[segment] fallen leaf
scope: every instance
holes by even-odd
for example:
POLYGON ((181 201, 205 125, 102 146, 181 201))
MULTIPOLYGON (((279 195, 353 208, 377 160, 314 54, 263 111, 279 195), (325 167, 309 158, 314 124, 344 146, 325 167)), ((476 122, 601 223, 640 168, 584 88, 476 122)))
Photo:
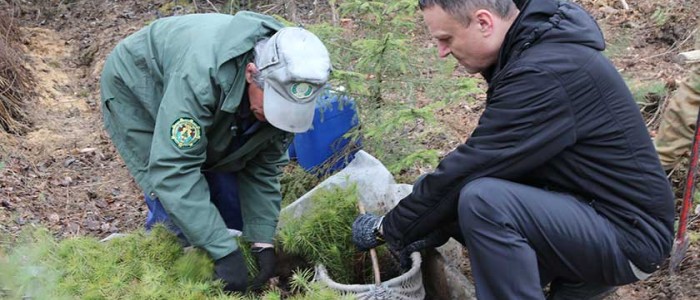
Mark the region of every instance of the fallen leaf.
POLYGON ((58 223, 60 220, 60 216, 58 214, 54 213, 53 213, 48 216, 49 221, 53 223, 58 223))

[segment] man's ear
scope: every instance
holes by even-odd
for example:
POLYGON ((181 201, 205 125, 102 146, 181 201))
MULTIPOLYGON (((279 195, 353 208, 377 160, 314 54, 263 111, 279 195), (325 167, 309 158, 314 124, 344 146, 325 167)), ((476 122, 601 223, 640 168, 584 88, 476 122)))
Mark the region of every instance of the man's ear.
POLYGON ((251 62, 247 64, 245 70, 245 74, 247 83, 253 83, 253 76, 256 72, 257 74, 257 68, 255 64, 251 62))
POLYGON ((493 33, 494 27, 494 22, 497 21, 492 13, 488 10, 480 9, 475 12, 474 15, 476 26, 478 26, 478 30, 481 32, 484 37, 488 37, 493 33))

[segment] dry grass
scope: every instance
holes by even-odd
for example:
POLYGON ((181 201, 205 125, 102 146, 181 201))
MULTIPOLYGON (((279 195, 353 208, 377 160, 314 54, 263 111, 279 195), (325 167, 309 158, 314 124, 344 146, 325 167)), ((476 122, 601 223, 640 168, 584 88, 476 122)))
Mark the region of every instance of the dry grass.
POLYGON ((0 129, 8 133, 21 134, 26 132, 29 127, 28 119, 24 109, 28 99, 32 97, 31 86, 33 79, 29 70, 23 66, 24 62, 19 45, 20 45, 21 38, 18 26, 13 17, 4 12, 0 12, 0 129))

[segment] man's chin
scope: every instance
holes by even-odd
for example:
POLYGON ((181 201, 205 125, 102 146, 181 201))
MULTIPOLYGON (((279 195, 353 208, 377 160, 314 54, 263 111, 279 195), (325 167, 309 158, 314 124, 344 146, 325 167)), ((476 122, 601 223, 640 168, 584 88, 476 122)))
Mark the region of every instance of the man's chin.
POLYGON ((465 64, 460 63, 460 64, 464 69, 467 73, 472 74, 477 74, 481 73, 482 70, 471 66, 469 66, 465 64))

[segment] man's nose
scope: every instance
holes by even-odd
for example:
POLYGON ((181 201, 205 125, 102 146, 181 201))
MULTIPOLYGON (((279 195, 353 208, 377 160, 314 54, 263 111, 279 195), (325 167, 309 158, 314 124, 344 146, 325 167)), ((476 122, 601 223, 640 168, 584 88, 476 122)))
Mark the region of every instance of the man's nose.
POLYGON ((438 49, 439 57, 444 58, 448 56, 451 52, 450 48, 445 44, 443 43, 438 42, 438 49))

